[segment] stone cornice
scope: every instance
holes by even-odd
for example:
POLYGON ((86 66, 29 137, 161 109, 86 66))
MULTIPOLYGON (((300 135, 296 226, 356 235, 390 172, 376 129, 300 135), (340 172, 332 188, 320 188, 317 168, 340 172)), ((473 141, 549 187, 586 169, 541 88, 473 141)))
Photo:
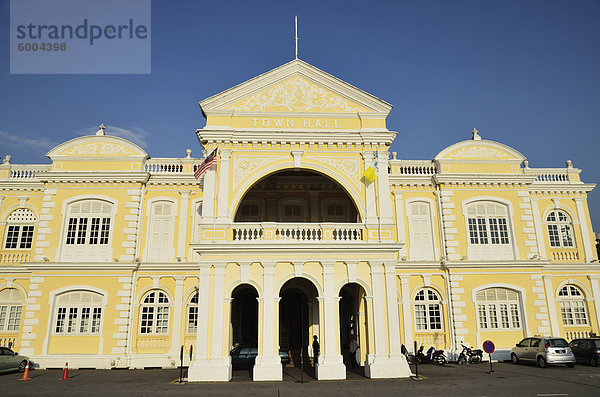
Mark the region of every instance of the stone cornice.
POLYGON ((140 265, 138 262, 91 262, 87 263, 77 262, 72 263, 62 262, 30 262, 22 264, 23 267, 30 271, 87 271, 91 270, 98 271, 130 271, 137 270, 140 265))
POLYGON ((51 172, 39 173, 38 179, 44 182, 127 182, 135 182, 146 183, 150 177, 150 173, 146 172, 108 171, 53 171, 51 172))
POLYGON ((532 184, 535 180, 535 176, 525 175, 516 173, 514 174, 491 174, 453 173, 447 174, 437 174, 432 177, 436 183, 507 183, 532 184))

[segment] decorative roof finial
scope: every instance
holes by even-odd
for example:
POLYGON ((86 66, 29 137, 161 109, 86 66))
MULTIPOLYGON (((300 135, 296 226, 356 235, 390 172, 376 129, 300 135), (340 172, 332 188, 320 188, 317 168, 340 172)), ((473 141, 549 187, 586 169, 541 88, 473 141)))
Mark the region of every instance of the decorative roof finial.
POLYGON ((102 122, 102 124, 100 124, 98 128, 100 129, 96 132, 96 135, 103 136, 105 135, 105 131, 104 131, 106 127, 105 126, 102 122))
POLYGON ((478 130, 474 128, 472 131, 473 136, 472 139, 473 140, 481 140, 481 138, 478 133, 478 130))
POLYGON ((12 156, 10 155, 6 155, 3 161, 3 164, 10 164, 11 162, 12 156))

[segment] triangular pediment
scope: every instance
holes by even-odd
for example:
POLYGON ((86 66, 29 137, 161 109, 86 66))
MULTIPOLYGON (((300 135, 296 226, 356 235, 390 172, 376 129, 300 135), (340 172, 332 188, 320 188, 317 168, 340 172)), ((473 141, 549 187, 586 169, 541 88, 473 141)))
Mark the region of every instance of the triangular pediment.
POLYGON ((215 112, 255 112, 268 113, 272 112, 299 113, 372 113, 387 115, 391 109, 391 105, 301 60, 294 60, 270 71, 205 100, 199 103, 206 115, 215 112))

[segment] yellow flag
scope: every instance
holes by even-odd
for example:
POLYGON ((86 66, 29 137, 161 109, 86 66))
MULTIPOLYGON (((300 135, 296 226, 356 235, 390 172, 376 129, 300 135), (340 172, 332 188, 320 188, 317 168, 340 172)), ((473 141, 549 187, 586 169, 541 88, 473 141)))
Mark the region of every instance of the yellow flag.
POLYGON ((376 178, 376 170, 371 166, 370 166, 364 171, 363 176, 371 182, 376 178))

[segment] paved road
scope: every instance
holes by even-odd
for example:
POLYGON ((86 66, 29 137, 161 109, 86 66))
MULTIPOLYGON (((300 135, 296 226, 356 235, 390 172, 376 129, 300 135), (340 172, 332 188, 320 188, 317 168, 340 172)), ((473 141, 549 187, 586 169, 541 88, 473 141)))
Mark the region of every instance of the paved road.
POLYGON ((361 373, 350 373, 347 381, 315 381, 308 373, 304 376, 308 383, 295 383, 296 379, 300 378, 300 371, 294 368, 286 368, 284 382, 251 382, 247 371, 234 371, 234 381, 227 383, 178 384, 173 382, 178 378, 178 370, 74 370, 70 372, 71 381, 58 381, 62 374, 61 370, 37 370, 30 373, 32 380, 19 383, 20 374, 14 373, 0 375, 0 396, 106 396, 148 396, 161 395, 240 396, 301 397, 325 395, 329 397, 338 396, 454 396, 531 396, 538 397, 581 396, 600 396, 600 369, 582 365, 571 368, 559 366, 542 369, 526 364, 516 366, 510 363, 494 363, 495 375, 488 375, 489 363, 459 366, 453 363, 442 367, 427 365, 420 366, 420 371, 427 379, 417 381, 408 379, 388 380, 372 380, 364 378, 361 373))

